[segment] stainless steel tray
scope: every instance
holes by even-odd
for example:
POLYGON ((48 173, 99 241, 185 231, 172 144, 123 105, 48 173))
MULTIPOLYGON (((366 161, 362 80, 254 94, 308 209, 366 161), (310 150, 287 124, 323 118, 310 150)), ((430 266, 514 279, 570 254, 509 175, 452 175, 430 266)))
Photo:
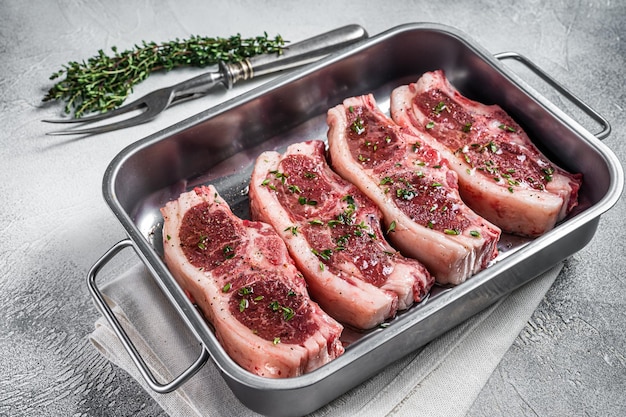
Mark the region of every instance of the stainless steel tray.
POLYGON ((615 204, 623 188, 623 171, 614 154, 595 136, 523 82, 501 63, 500 59, 513 58, 523 62, 602 126, 601 138, 610 133, 609 124, 599 115, 524 58, 510 53, 493 56, 457 30, 446 26, 425 23, 399 26, 224 103, 148 137, 126 148, 112 161, 104 176, 103 189, 105 200, 129 235, 99 259, 88 273, 88 285, 96 302, 113 327, 150 386, 158 392, 168 392, 178 388, 211 357, 238 398, 252 410, 269 415, 302 415, 317 409, 378 372, 394 361, 422 346, 585 246, 594 235, 601 215, 615 204), (324 139, 326 134, 326 111, 347 97, 372 92, 383 110, 388 109, 390 91, 395 87, 416 80, 424 71, 443 68, 451 82, 467 96, 485 103, 498 103, 518 121, 542 150, 565 169, 584 174, 579 207, 553 230, 533 240, 504 235, 499 246, 501 253, 491 266, 457 287, 434 290, 430 298, 393 319, 388 327, 361 334, 345 334, 350 343, 344 355, 310 374, 288 379, 268 379, 251 374, 234 363, 220 346, 210 327, 180 289, 162 261, 160 206, 196 185, 213 183, 239 216, 248 217, 247 186, 255 157, 263 150, 284 149, 288 144, 309 139, 324 139), (156 381, 107 306, 96 284, 97 273, 119 250, 131 246, 148 267, 161 289, 199 340, 201 354, 193 365, 171 382, 156 381))

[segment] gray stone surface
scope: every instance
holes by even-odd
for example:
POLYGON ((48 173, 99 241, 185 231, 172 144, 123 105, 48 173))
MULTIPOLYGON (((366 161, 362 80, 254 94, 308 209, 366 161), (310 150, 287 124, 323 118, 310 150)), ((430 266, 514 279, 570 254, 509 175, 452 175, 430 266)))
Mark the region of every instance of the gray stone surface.
MULTIPOLYGON (((624 161, 626 157, 625 103, 626 53, 626 3, 619 1, 428 1, 296 2, 232 0, 228 2, 186 1, 36 1, 0 0, 0 157, 2 161, 0 243, 0 416, 67 416, 72 415, 157 416, 163 413, 138 384, 98 355, 86 340, 98 315, 86 288, 85 276, 94 261, 125 234, 101 198, 101 183, 104 170, 113 157, 129 144, 235 94, 207 98, 175 108, 149 125, 89 138, 45 136, 50 127, 39 120, 59 116, 60 105, 42 105, 41 98, 52 83, 47 77, 68 61, 85 59, 114 45, 125 49, 142 40, 160 41, 194 34, 227 36, 238 32, 248 35, 279 33, 289 39, 301 39, 347 23, 361 23, 372 35, 402 23, 428 21, 448 24, 465 32, 492 53, 513 50, 527 56, 609 119, 614 131, 604 142, 624 161)), ((562 273, 498 367, 469 412, 470 416, 583 416, 626 415, 626 341, 625 206, 623 198, 603 218, 592 242, 568 260, 562 273)), ((189 77, 192 70, 157 76, 136 88, 137 94, 189 77)), ((535 87, 564 109, 572 107, 540 84, 535 87)), ((598 127, 583 118, 581 122, 593 132, 598 127)), ((110 275, 124 268, 112 265, 110 275)))

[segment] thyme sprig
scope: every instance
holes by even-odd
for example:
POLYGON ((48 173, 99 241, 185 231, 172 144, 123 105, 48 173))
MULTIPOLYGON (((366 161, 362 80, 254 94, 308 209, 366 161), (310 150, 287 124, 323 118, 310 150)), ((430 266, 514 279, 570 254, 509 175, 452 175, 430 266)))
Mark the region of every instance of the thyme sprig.
POLYGON ((120 106, 132 92, 134 86, 147 78, 153 72, 161 70, 167 71, 184 66, 203 67, 215 64, 220 61, 235 62, 263 53, 281 53, 286 42, 279 34, 272 39, 265 32, 263 36, 244 38, 239 34, 227 38, 192 36, 188 39, 170 41, 160 44, 142 41, 141 45, 135 45, 133 49, 120 52, 116 47, 112 47, 113 56, 107 55, 103 50, 99 50, 97 55, 81 62, 72 61, 50 76, 51 81, 62 78, 46 94, 42 101, 61 100, 67 102, 63 110, 68 114, 74 112, 74 117, 78 118, 87 113, 94 112, 105 112, 120 106))

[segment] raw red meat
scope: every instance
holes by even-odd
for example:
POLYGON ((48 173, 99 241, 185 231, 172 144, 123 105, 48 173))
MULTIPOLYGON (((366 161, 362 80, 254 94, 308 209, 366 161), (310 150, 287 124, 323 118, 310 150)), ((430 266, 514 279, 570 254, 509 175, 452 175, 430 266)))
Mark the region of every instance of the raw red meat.
POLYGON ((361 329, 368 329, 395 315, 398 309, 402 310, 423 299, 435 281, 423 265, 414 259, 404 258, 386 242, 381 227, 381 212, 358 188, 344 180, 329 168, 325 156, 325 145, 321 140, 292 144, 283 155, 276 152, 264 152, 257 159, 252 176, 249 190, 252 218, 272 224, 282 237, 299 269, 305 276, 312 296, 330 315, 342 322, 361 329))
POLYGON ((418 134, 410 135, 378 109, 372 95, 348 98, 342 105, 329 110, 327 118, 329 126, 328 137, 332 167, 342 176, 356 185, 381 208, 389 237, 394 245, 405 255, 413 257, 424 263, 440 284, 458 284, 487 266, 497 255, 497 242, 501 233, 498 228, 476 214, 463 203, 457 190, 457 174, 448 168, 447 161, 418 134))
POLYGON ((180 196, 178 200, 170 202, 161 210, 164 218, 163 239, 165 262, 177 281, 215 329, 216 336, 230 357, 244 368, 255 374, 272 378, 297 376, 315 369, 342 354, 344 350, 339 338, 344 328, 324 312, 309 298, 304 279, 294 265, 280 236, 267 224, 240 219, 233 214, 226 202, 222 200, 213 186, 197 188, 180 196))
POLYGON ((551 229, 576 206, 582 175, 568 173, 549 161, 534 145, 519 125, 497 105, 486 105, 467 99, 452 87, 442 70, 425 73, 417 82, 394 90, 391 97, 391 116, 399 125, 422 133, 429 144, 439 150, 459 176, 460 194, 464 201, 478 213, 507 232, 533 237, 538 236, 551 229))

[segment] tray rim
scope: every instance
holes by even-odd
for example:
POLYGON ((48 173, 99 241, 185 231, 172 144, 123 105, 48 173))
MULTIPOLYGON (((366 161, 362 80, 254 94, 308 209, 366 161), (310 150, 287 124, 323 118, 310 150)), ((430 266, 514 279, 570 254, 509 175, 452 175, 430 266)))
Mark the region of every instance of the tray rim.
MULTIPOLYGON (((579 135, 605 159, 611 180, 606 193, 598 202, 517 251, 515 255, 504 259, 477 274, 460 286, 422 307, 428 314, 433 310, 444 307, 450 297, 459 298, 477 288, 515 265, 521 255, 530 256, 581 227, 597 219, 617 202, 623 190, 624 177, 623 170, 615 154, 603 143, 558 107, 546 99, 464 33, 452 27, 436 23, 420 22, 399 25, 362 41, 347 49, 303 68, 277 78, 251 90, 146 137, 128 146, 116 155, 107 168, 103 177, 102 190, 106 202, 124 228, 128 236, 132 240, 143 263, 149 267, 153 276, 158 277, 157 282, 166 293, 170 288, 162 287, 163 274, 169 281, 173 278, 159 257, 118 200, 115 188, 116 179, 120 169, 128 159, 141 150, 201 122, 217 116, 325 67, 406 32, 425 30, 441 32, 456 39, 479 56, 489 65, 528 95, 566 127, 579 135)), ((213 361, 223 374, 233 381, 257 390, 292 391, 316 384, 342 369, 342 363, 351 360, 352 356, 360 355, 365 347, 358 345, 323 367, 301 376, 283 379, 271 379, 255 375, 241 368, 227 355, 220 355, 221 348, 210 350, 213 361)), ((179 302, 180 295, 172 294, 175 307, 196 335, 196 329, 191 321, 203 319, 195 309, 179 302)), ((381 346, 399 333, 416 324, 407 321, 388 327, 368 350, 381 346)), ((209 343, 217 343, 216 338, 209 335, 209 343)), ((199 337, 207 348, 204 338, 199 337)))

